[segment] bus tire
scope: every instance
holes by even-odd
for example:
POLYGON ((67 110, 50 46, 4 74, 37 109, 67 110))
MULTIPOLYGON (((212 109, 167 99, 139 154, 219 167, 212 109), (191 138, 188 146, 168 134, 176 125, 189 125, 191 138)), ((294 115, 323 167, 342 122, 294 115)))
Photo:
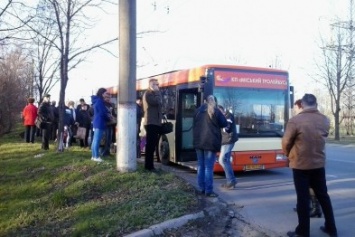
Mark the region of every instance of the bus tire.
POLYGON ((159 156, 160 160, 163 165, 168 165, 170 161, 169 158, 170 158, 170 154, 169 143, 167 137, 164 135, 162 135, 159 141, 158 152, 159 152, 159 156))

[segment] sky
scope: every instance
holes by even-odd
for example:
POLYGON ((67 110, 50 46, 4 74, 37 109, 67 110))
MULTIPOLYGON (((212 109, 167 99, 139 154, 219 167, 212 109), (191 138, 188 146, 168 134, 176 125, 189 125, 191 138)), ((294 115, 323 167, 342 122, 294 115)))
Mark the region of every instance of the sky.
MULTIPOLYGON (((329 24, 339 15, 346 19, 348 13, 344 13, 349 0, 218 0, 137 0, 137 32, 151 32, 138 35, 137 41, 137 78, 149 76, 172 70, 188 68, 208 64, 232 64, 262 67, 276 67, 289 71, 291 84, 295 86, 296 94, 302 94, 309 91, 312 71, 315 63, 315 56, 319 51, 319 43, 320 34, 324 35, 329 24)), ((78 101, 80 97, 88 98, 100 87, 107 87, 117 85, 119 81, 119 59, 106 52, 99 51, 90 55, 85 63, 81 64, 75 71, 70 72, 66 95, 66 100, 78 101)), ((118 8, 108 10, 109 14, 103 14, 101 22, 89 33, 92 40, 111 38, 118 35, 118 8)), ((118 56, 118 41, 109 47, 110 51, 118 56)), ((52 97, 56 98, 56 90, 53 90, 52 97)))

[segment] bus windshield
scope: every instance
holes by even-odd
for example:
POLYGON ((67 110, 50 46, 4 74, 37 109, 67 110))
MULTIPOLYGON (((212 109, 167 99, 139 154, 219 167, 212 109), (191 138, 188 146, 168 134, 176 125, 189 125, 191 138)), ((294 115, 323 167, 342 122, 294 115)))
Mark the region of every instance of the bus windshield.
POLYGON ((219 104, 234 114, 236 122, 237 130, 239 137, 281 137, 283 134, 285 124, 285 120, 287 97, 287 90, 282 90, 254 88, 216 87, 213 94, 215 95, 219 104))

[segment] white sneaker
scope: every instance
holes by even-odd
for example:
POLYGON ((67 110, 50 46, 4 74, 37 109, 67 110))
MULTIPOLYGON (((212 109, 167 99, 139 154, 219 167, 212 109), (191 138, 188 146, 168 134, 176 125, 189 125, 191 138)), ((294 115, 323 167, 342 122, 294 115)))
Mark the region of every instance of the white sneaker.
POLYGON ((93 158, 93 161, 99 162, 103 162, 103 161, 100 157, 98 158, 93 158))

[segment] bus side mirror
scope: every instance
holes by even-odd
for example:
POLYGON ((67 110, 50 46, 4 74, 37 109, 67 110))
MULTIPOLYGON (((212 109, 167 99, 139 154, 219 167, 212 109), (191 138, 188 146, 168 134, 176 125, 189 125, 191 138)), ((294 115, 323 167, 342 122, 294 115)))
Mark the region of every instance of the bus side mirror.
POLYGON ((204 86, 207 81, 207 77, 205 76, 200 76, 200 78, 199 91, 202 92, 204 91, 204 86))
POLYGON ((290 86, 290 107, 293 108, 294 102, 294 86, 290 86))

